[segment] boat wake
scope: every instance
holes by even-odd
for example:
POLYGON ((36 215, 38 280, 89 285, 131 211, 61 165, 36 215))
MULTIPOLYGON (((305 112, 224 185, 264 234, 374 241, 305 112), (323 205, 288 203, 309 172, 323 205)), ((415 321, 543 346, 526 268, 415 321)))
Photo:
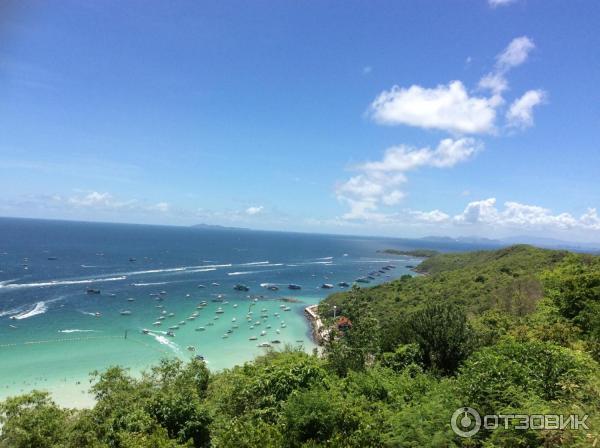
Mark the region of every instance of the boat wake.
POLYGON ((131 285, 138 287, 148 286, 163 285, 170 283, 168 282, 149 282, 145 283, 134 283, 131 285))
POLYGON ((124 276, 117 277, 93 278, 88 279, 74 280, 54 280, 45 282, 23 283, 10 283, 0 284, 0 289, 7 289, 30 288, 53 286, 70 285, 86 284, 102 282, 108 282, 125 280, 128 277, 124 276))
MULTIPOLYGON (((262 269, 264 270, 254 271, 241 271, 231 272, 226 275, 230 276, 246 275, 264 273, 266 272, 275 271, 278 269, 262 269)), ((276 266, 283 266, 283 264, 272 264, 267 266, 271 266, 275 267, 276 266)), ((266 266, 268 265, 263 265, 266 266)))
POLYGON ((77 329, 63 329, 65 330, 60 330, 57 332, 62 333, 81 333, 97 332, 99 331, 95 330, 77 329))
POLYGON ((175 353, 179 355, 183 354, 182 353, 180 348, 177 344, 170 340, 165 336, 158 334, 155 332, 149 332, 148 334, 152 336, 159 344, 167 346, 167 347, 175 353))
POLYGON ((22 312, 11 317, 13 319, 20 320, 29 318, 37 315, 44 314, 48 309, 47 305, 44 301, 40 301, 35 304, 33 308, 28 311, 22 312))
POLYGON ((12 308, 14 309, 0 311, 0 317, 8 316, 18 314, 22 312, 23 310, 23 306, 15 308, 12 308))

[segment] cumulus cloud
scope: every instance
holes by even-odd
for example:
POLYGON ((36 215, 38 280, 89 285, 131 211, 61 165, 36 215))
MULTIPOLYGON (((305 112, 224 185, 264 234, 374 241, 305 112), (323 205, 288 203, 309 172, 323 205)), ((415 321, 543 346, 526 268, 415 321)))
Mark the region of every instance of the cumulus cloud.
POLYGON ((259 214, 262 212, 263 212, 264 208, 263 206, 250 206, 252 207, 248 207, 245 211, 246 214, 251 216, 259 214))
POLYGON ((454 221, 459 224, 482 224, 497 227, 510 227, 522 229, 537 228, 551 228, 561 230, 576 228, 592 229, 596 230, 600 229, 598 218, 595 209, 590 209, 578 219, 568 213, 553 214, 550 209, 534 205, 529 205, 511 201, 505 202, 502 209, 497 208, 495 198, 489 198, 484 200, 470 202, 462 212, 454 217, 454 221))
POLYGON ((534 121, 533 116, 533 109, 544 102, 546 98, 545 92, 541 90, 529 90, 522 96, 513 102, 506 114, 507 124, 510 127, 524 128, 532 126, 534 121))
POLYGON ((414 148, 404 145, 393 147, 386 150, 382 159, 378 161, 367 162, 354 167, 360 173, 337 186, 336 191, 337 198, 350 206, 350 211, 342 217, 346 219, 373 219, 382 220, 386 216, 377 212, 381 205, 390 206, 398 204, 406 195, 399 187, 407 181, 406 173, 422 167, 448 168, 471 158, 481 148, 481 144, 471 138, 452 139, 448 138, 442 140, 434 150, 428 147, 420 148, 414 148))
POLYGON ((415 84, 408 87, 395 86, 380 93, 370 105, 367 113, 376 123, 386 125, 404 125, 445 131, 454 134, 485 134, 494 132, 498 109, 506 103, 502 94, 510 88, 505 75, 512 69, 524 63, 535 46, 532 40, 526 36, 514 38, 496 58, 494 69, 481 78, 478 84, 479 91, 491 92, 489 96, 479 95, 469 92, 461 80, 455 80, 433 87, 425 87, 415 84))
POLYGON ((461 81, 452 81, 446 85, 439 85, 434 88, 426 88, 416 85, 405 88, 395 86, 388 91, 382 92, 373 102, 370 107, 371 116, 377 123, 393 125, 401 124, 429 129, 437 129, 455 133, 462 133, 471 134, 492 132, 496 114, 493 102, 490 98, 471 96, 461 81))
MULTIPOLYGON (((510 89, 506 74, 527 60, 535 45, 529 37, 521 36, 512 40, 497 56, 493 69, 479 80, 477 93, 469 91, 461 81, 456 80, 430 88, 414 84, 408 87, 395 86, 380 93, 369 106, 367 114, 375 123, 386 125, 404 125, 427 129, 446 131, 455 137, 441 140, 437 148, 416 148, 405 145, 394 146, 386 150, 381 160, 364 163, 354 168, 358 173, 336 187, 336 197, 349 206, 351 210, 341 217, 350 220, 389 220, 393 214, 383 213, 378 209, 399 204, 406 195, 403 186, 407 181, 406 172, 423 167, 448 168, 470 159, 483 145, 472 138, 459 136, 497 133, 498 127, 496 123, 498 116, 504 115, 508 127, 521 129, 533 125, 533 109, 544 101, 546 94, 541 90, 531 90, 512 102, 508 110, 504 112, 506 101, 503 95, 510 89)), ((465 211, 463 220, 476 219, 475 214, 493 213, 494 204, 488 204, 491 209, 485 209, 486 203, 472 205, 471 209, 465 211)), ((409 215, 415 219, 444 221, 449 218, 439 213, 423 214, 426 212, 409 215)))

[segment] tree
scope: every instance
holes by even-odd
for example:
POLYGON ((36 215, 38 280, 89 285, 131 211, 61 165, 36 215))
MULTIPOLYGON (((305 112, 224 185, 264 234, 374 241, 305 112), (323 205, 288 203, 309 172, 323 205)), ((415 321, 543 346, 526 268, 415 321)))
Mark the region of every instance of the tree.
POLYGON ((423 308, 413 313, 410 320, 410 325, 415 341, 420 346, 424 366, 444 374, 451 374, 455 372, 460 362, 464 360, 471 352, 473 343, 473 332, 462 309, 446 301, 436 301, 428 304, 423 308))
POLYGON ((34 391, 25 395, 9 398, 0 404, 0 424, 2 428, 0 435, 0 447, 15 448, 33 448, 46 447, 51 448, 64 446, 66 439, 66 430, 71 413, 60 408, 51 400, 47 392, 34 391))

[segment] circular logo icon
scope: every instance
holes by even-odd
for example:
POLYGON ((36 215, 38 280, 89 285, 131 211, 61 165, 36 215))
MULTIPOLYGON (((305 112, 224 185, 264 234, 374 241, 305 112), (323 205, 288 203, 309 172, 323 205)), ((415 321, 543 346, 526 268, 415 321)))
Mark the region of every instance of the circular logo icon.
POLYGON ((479 413, 475 409, 468 407, 463 407, 457 409, 453 414, 451 418, 451 426, 456 435, 466 438, 471 437, 479 431, 481 427, 481 418, 479 413))

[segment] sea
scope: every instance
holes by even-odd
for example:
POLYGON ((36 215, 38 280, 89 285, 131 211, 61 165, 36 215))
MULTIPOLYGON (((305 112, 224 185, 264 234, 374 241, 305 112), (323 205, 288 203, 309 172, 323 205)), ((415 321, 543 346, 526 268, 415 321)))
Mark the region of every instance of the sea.
POLYGON ((391 264, 394 268, 375 275, 368 285, 375 285, 412 272, 410 267, 420 263, 421 259, 384 255, 382 249, 423 247, 418 243, 400 239, 207 228, 138 225, 0 218, 0 399, 37 389, 49 391, 58 404, 73 407, 84 407, 94 403, 89 391, 91 373, 116 365, 126 367, 134 376, 166 357, 187 360, 201 355, 211 370, 216 371, 249 361, 268 350, 292 346, 311 352, 315 346, 304 310, 333 292, 345 290, 339 283, 351 284, 357 279, 391 264), (301 289, 291 290, 289 284, 299 285, 301 289))

